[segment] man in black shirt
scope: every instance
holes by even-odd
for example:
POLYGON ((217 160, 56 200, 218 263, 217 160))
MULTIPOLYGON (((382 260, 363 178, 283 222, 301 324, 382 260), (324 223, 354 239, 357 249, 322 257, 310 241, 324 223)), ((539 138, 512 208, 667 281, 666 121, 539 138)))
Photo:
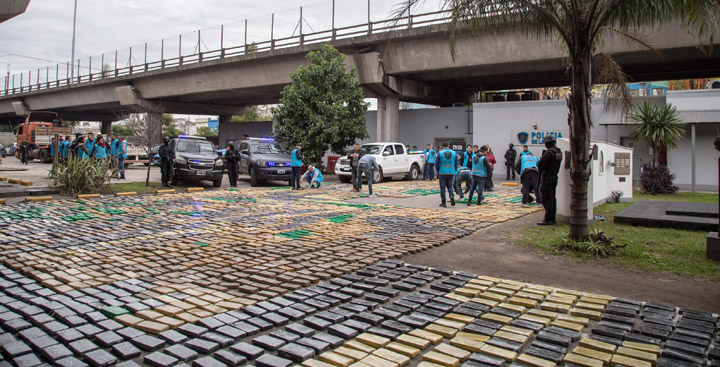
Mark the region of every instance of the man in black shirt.
POLYGON ((562 153, 560 149, 556 147, 556 138, 552 135, 548 135, 544 137, 544 142, 547 149, 542 156, 538 164, 538 169, 541 174, 541 189, 542 203, 545 209, 545 216, 542 222, 536 223, 539 225, 550 225, 555 224, 555 218, 557 209, 556 196, 556 189, 558 181, 558 175, 562 159, 562 153))
POLYGON ((516 172, 513 168, 516 160, 517 154, 512 143, 510 142, 509 147, 504 156, 507 173, 507 180, 510 180, 512 175, 512 180, 515 180, 516 176, 516 172))

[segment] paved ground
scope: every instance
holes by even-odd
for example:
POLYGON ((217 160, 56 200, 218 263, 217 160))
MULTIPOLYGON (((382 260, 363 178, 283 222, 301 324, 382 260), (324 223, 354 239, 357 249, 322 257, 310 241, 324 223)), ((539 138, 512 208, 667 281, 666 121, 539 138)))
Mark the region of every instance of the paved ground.
POLYGON ((348 185, 330 184, 319 190, 292 191, 278 187, 112 198, 100 200, 13 204, 0 211, 0 339, 1 356, 13 365, 102 366, 146 364, 159 367, 186 363, 195 366, 287 366, 302 362, 304 366, 386 366, 489 365, 499 367, 511 362, 542 367, 561 363, 597 367, 609 363, 642 367, 710 364, 719 354, 717 304, 681 300, 693 292, 685 289, 665 304, 653 303, 654 292, 642 292, 643 287, 658 287, 661 282, 620 272, 641 292, 631 294, 632 287, 606 286, 591 275, 596 268, 520 255, 521 248, 509 247, 512 251, 489 251, 500 242, 491 233, 509 233, 503 226, 527 225, 539 208, 520 206, 517 189, 502 189, 488 195, 487 205, 439 208, 435 182, 391 182, 375 186, 378 197, 360 197, 348 191, 348 185))

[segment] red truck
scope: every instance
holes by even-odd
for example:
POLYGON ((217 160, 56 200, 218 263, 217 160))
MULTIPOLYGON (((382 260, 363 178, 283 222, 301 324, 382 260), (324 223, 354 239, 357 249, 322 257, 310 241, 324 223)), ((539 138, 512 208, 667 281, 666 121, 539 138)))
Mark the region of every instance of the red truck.
MULTIPOLYGON (((64 137, 72 134, 72 128, 68 127, 54 127, 55 122, 58 118, 58 114, 54 112, 44 111, 37 111, 35 112, 30 112, 23 123, 18 126, 17 137, 18 149, 22 142, 28 142, 30 149, 27 159, 39 159, 41 162, 48 163, 52 161, 50 153, 51 146, 50 145, 51 140, 57 133, 64 137)), ((19 148, 15 154, 19 159, 19 148)))

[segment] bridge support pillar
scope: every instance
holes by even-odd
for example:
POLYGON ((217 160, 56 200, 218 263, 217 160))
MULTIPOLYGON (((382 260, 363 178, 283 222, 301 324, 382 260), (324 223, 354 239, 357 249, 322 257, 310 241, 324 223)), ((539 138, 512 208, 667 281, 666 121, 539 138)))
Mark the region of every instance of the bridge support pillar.
POLYGON ((377 141, 384 142, 394 142, 399 140, 399 97, 396 96, 377 97, 377 141))
POLYGON ((112 121, 102 121, 101 124, 101 134, 106 135, 108 135, 112 133, 112 121))

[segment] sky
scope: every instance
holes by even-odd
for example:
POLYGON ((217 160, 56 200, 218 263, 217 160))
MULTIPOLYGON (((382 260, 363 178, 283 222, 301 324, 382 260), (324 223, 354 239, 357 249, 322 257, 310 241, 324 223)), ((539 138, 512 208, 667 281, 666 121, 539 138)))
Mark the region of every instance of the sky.
MULTIPOLYGON (((115 50, 119 49, 118 64, 122 66, 131 62, 135 65, 144 62, 144 43, 148 43, 148 59, 160 59, 160 39, 165 39, 164 55, 191 54, 196 50, 198 42, 197 32, 200 28, 200 46, 204 51, 218 49, 220 42, 220 24, 224 25, 224 41, 226 47, 231 44, 239 45, 244 43, 244 20, 248 19, 248 42, 270 39, 271 14, 275 12, 274 38, 291 35, 298 32, 299 8, 303 7, 303 33, 331 28, 332 1, 250 0, 77 0, 77 21, 75 59, 84 59, 80 63, 84 71, 88 66, 89 57, 93 55, 92 68, 99 71, 102 53, 106 64, 115 64, 115 50), (182 51, 180 51, 179 34, 183 34, 182 51), (128 50, 133 45, 132 58, 128 50)), ((51 67, 51 80, 57 64, 62 62, 61 73, 65 73, 71 54, 74 0, 32 0, 25 13, 0 24, 0 75, 6 75, 8 68, 12 74, 51 67)), ((336 27, 366 23, 368 15, 368 0, 336 0, 336 27)), ((370 0, 370 17, 374 20, 386 19, 400 0, 370 0)), ((423 7, 429 9, 439 5, 429 0, 423 7)), ((42 69, 41 80, 46 76, 42 69)))

